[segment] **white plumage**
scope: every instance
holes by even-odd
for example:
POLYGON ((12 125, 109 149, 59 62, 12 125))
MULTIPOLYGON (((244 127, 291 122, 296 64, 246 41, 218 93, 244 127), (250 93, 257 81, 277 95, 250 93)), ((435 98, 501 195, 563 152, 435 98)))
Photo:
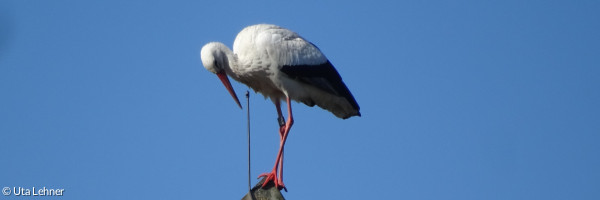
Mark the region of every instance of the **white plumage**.
POLYGON ((247 85, 254 90, 276 101, 284 100, 286 96, 310 106, 317 105, 331 112, 336 116, 344 119, 353 116, 360 116, 358 105, 333 67, 317 47, 300 36, 296 33, 278 26, 265 24, 260 24, 244 28, 236 37, 233 47, 233 52, 223 44, 218 42, 207 43, 202 49, 201 54, 203 65, 210 71, 216 74, 218 70, 223 70, 232 78, 247 85), (304 76, 300 75, 292 77, 304 68, 312 73, 304 76), (326 70, 334 71, 333 75, 325 74, 319 77, 318 73, 326 70), (288 73, 282 72, 283 67, 290 68, 298 68, 288 73))
POLYGON ((316 105, 331 112, 336 116, 344 119, 354 116, 360 116, 359 106, 339 75, 337 71, 325 56, 317 47, 294 32, 275 25, 259 24, 244 28, 237 36, 233 45, 233 51, 223 44, 218 42, 212 42, 205 45, 201 51, 202 63, 206 69, 218 75, 238 105, 242 107, 229 81, 227 75, 269 98, 275 103, 279 118, 281 139, 280 148, 273 171, 262 175, 268 177, 263 186, 272 180, 278 188, 285 188, 282 181, 283 156, 283 147, 290 129, 293 123, 293 119, 290 100, 298 101, 312 107, 316 105), (280 107, 280 101, 286 100, 288 111, 288 119, 285 123, 280 107), (278 166, 282 166, 278 179, 276 174, 278 166))

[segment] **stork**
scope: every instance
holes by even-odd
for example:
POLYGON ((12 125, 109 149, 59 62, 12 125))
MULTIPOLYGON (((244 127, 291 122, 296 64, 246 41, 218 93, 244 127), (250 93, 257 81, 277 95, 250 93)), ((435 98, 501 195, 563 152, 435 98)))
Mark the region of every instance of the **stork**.
POLYGON ((209 71, 217 75, 240 108, 240 102, 227 76, 250 87, 256 92, 263 94, 265 98, 269 97, 275 105, 278 117, 280 140, 280 145, 273 170, 268 173, 262 173, 259 177, 266 177, 262 187, 265 187, 271 180, 278 189, 286 189, 283 180, 283 153, 286 140, 290 130, 294 122, 291 105, 292 100, 303 103, 311 107, 316 105, 330 112, 339 118, 346 119, 353 116, 361 116, 359 106, 337 71, 321 51, 314 45, 293 31, 275 25, 265 24, 259 24, 246 27, 236 36, 232 52, 225 44, 218 42, 211 42, 203 46, 200 54, 203 66, 209 71), (281 106, 283 99, 287 105, 287 122, 283 116, 281 106))

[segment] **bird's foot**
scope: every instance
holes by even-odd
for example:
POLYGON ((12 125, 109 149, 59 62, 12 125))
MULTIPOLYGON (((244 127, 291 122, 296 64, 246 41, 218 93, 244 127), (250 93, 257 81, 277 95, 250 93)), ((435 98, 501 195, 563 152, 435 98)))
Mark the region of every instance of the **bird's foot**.
POLYGON ((263 188, 267 186, 269 182, 271 182, 272 181, 276 188, 280 190, 283 189, 287 192, 287 189, 283 183, 283 181, 278 179, 277 175, 276 174, 276 170, 273 171, 269 173, 264 173, 258 176, 261 177, 265 177, 265 179, 262 186, 261 187, 263 188))

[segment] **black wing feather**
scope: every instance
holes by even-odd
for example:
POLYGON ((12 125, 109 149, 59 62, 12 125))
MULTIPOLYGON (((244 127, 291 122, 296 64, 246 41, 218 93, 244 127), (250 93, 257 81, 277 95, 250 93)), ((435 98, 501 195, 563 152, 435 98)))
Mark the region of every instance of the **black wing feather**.
POLYGON ((319 65, 296 65, 292 66, 286 65, 281 67, 281 71, 293 79, 300 81, 306 84, 314 86, 328 93, 338 96, 343 97, 357 110, 359 110, 359 106, 351 93, 347 87, 343 82, 341 77, 337 71, 329 61, 319 65))

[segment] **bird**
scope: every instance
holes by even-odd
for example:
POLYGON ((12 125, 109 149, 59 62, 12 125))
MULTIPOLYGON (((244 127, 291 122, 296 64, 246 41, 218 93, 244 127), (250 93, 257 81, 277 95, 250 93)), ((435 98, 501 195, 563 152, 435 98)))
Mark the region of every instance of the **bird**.
POLYGON ((346 119, 355 116, 361 116, 359 105, 335 68, 318 47, 295 32, 279 26, 270 24, 257 24, 243 28, 237 35, 233 44, 233 51, 221 42, 209 42, 202 47, 200 55, 203 66, 209 71, 217 75, 238 106, 242 108, 238 98, 228 78, 229 77, 248 86, 258 93, 271 100, 275 105, 278 117, 280 143, 274 167, 271 172, 261 174, 259 177, 266 177, 262 187, 266 187, 271 181, 278 190, 287 189, 283 181, 283 152, 287 137, 294 122, 291 105, 292 101, 300 102, 310 107, 318 106, 330 112, 338 118, 346 119), (281 105, 282 100, 287 104, 287 121, 283 116, 281 105))

